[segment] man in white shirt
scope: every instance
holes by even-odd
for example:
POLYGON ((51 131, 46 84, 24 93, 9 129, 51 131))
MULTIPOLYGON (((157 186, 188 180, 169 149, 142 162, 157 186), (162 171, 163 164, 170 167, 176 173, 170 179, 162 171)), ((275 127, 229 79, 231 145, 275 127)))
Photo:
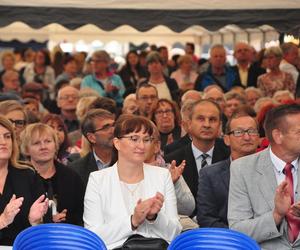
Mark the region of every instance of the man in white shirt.
POLYGON ((252 155, 240 158, 232 162, 230 167, 231 171, 229 192, 228 209, 228 220, 230 228, 247 234, 256 240, 263 249, 276 249, 280 250, 295 249, 299 249, 300 245, 299 233, 300 229, 300 185, 297 185, 300 176, 299 165, 300 143, 300 105, 296 104, 290 104, 286 105, 281 105, 270 110, 267 114, 264 125, 267 137, 271 143, 268 149, 252 155))

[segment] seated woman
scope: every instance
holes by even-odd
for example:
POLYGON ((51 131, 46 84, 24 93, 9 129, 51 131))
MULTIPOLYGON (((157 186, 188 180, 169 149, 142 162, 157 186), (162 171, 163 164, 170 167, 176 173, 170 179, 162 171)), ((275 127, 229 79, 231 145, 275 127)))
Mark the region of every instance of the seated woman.
POLYGON ((185 167, 185 160, 177 167, 176 165, 176 161, 172 161, 171 165, 167 166, 163 158, 162 153, 160 149, 160 135, 157 128, 153 123, 153 139, 148 151, 147 151, 145 163, 147 163, 155 166, 164 167, 168 167, 174 184, 177 201, 177 207, 179 215, 185 215, 190 216, 193 212, 195 208, 195 200, 188 186, 182 176, 183 171, 185 167))
POLYGON ((16 137, 12 123, 1 115, 0 118, 0 245, 12 245, 14 240, 18 233, 29 226, 41 223, 43 217, 47 211, 48 207, 48 199, 45 199, 44 190, 42 184, 39 179, 37 174, 28 166, 18 163, 19 153, 18 145, 16 141, 16 137))
POLYGON ((118 160, 112 167, 91 173, 89 179, 86 191, 84 203, 84 216, 83 216, 85 227, 93 231, 103 239, 109 249, 121 247, 128 237, 137 234, 147 237, 161 238, 169 242, 181 232, 181 226, 179 222, 176 205, 176 198, 170 173, 167 169, 154 167, 143 163, 152 141, 153 127, 150 121, 146 118, 133 115, 122 115, 117 121, 115 126, 113 143, 116 151, 118 160))
POLYGON ((40 123, 35 123, 27 126, 25 130, 21 134, 21 147, 22 153, 28 157, 32 165, 40 175, 49 199, 49 212, 52 217, 52 222, 63 222, 73 224, 82 225, 84 187, 80 177, 71 169, 55 160, 59 147, 58 139, 55 131, 48 125, 40 123))
POLYGON ((177 105, 175 102, 165 99, 159 99, 159 100, 155 109, 154 110, 154 114, 152 119, 156 125, 160 133, 161 141, 161 149, 163 150, 165 146, 181 138, 180 116, 177 105))

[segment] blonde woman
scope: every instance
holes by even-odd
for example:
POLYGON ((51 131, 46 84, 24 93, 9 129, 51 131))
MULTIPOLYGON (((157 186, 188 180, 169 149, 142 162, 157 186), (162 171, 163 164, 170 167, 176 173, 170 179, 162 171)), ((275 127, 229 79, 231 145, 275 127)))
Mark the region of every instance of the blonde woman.
POLYGON ((33 169, 25 165, 18 163, 19 153, 18 145, 12 124, 9 120, 2 116, 0 116, 0 194, 0 239, 1 245, 12 245, 14 240, 18 233, 29 226, 41 223, 43 217, 46 213, 48 208, 48 199, 45 199, 44 190, 39 178, 33 169))

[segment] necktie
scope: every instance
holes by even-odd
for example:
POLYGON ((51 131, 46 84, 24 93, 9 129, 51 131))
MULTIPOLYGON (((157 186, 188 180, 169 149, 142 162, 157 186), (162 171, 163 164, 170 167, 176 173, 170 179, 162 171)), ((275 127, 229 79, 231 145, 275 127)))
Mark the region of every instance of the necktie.
POLYGON ((207 166, 208 164, 206 160, 209 156, 208 154, 204 153, 200 156, 202 157, 201 165, 201 169, 207 166))
MULTIPOLYGON (((290 242, 294 242, 297 238, 300 230, 299 220, 297 220, 290 212, 286 215, 286 219, 288 224, 288 234, 290 242)), ((293 168, 292 164, 288 163, 287 163, 284 169, 284 173, 286 177, 285 179, 288 183, 289 191, 291 198, 291 204, 295 203, 294 202, 294 188, 293 183, 292 166, 293 168)))

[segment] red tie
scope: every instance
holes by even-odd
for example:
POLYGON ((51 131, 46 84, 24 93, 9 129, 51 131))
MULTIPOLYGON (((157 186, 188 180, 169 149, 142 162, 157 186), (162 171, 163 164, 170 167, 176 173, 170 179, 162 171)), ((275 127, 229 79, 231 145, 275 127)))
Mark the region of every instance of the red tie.
MULTIPOLYGON (((298 219, 289 212, 288 212, 286 216, 286 218, 288 225, 288 234, 290 242, 294 242, 297 238, 300 230, 300 223, 299 219, 298 219)), ((295 203, 294 202, 294 193, 293 182, 292 167, 293 167, 291 163, 287 163, 284 169, 284 172, 286 177, 285 179, 288 183, 289 192, 291 197, 291 204, 295 203)))

